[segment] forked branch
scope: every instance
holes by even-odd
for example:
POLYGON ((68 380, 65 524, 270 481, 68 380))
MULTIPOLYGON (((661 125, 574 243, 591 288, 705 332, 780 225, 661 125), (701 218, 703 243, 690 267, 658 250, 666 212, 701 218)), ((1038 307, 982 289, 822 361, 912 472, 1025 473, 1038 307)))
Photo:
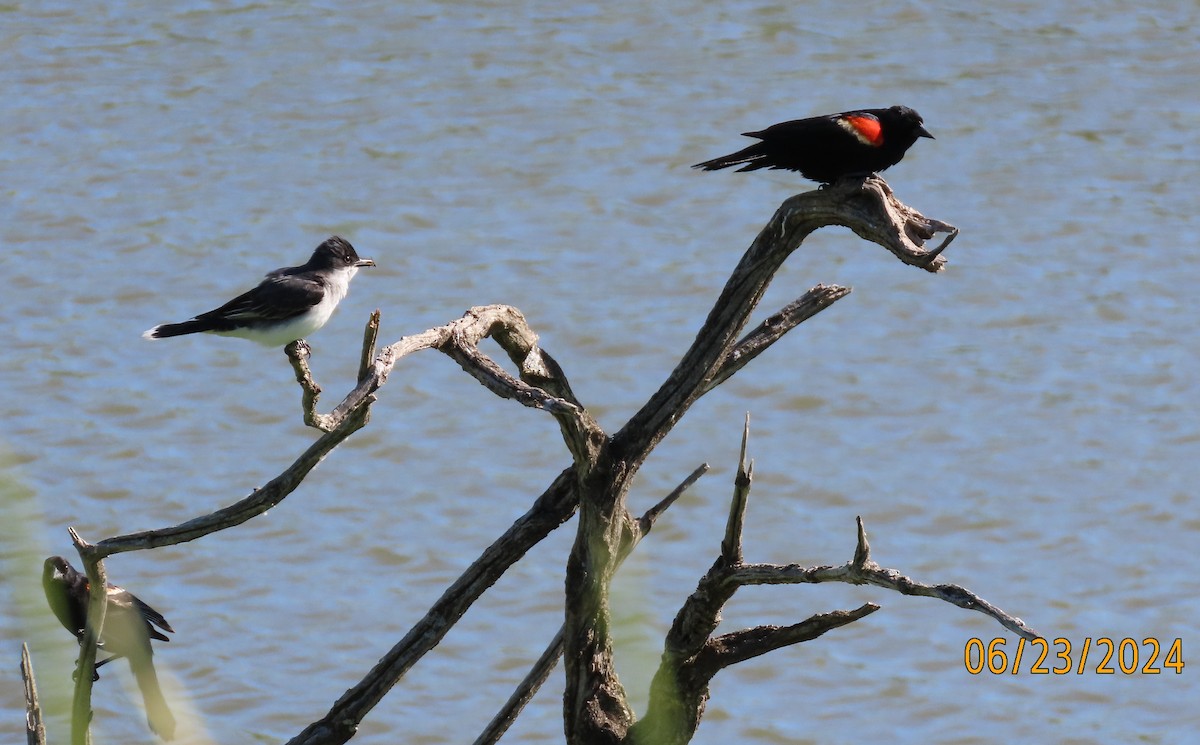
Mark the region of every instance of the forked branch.
MULTIPOLYGON (((653 397, 610 439, 573 393, 565 375, 518 310, 506 305, 475 306, 459 319, 378 348, 379 312, 367 324, 355 386, 328 415, 316 411, 321 390, 309 370, 307 345, 289 345, 287 352, 303 394, 302 409, 305 422, 324 434, 282 474, 234 505, 170 528, 121 536, 90 544, 74 536, 91 581, 103 583, 103 558, 114 553, 181 543, 244 522, 280 503, 332 449, 367 423, 377 393, 402 357, 426 349, 441 350, 492 393, 553 415, 573 460, 520 519, 487 549, 359 684, 347 691, 324 716, 293 739, 292 743, 343 743, 352 738, 364 716, 514 562, 580 508, 579 532, 567 566, 566 617, 561 638, 566 660, 565 723, 568 742, 624 742, 653 732, 688 737, 698 723, 710 677, 723 667, 779 647, 803 641, 874 612, 876 606, 819 615, 786 627, 759 627, 713 637, 721 608, 742 584, 795 583, 804 570, 742 563, 741 526, 752 476, 744 451, 728 528, 718 560, 675 620, 646 717, 637 726, 614 668, 608 593, 614 571, 689 481, 638 519, 625 507, 629 484, 645 459, 695 401, 731 377, 803 321, 845 296, 849 288, 818 285, 738 339, 780 266, 810 232, 827 225, 842 225, 889 250, 904 262, 936 273, 946 264, 942 252, 958 230, 901 205, 883 180, 871 177, 864 182, 806 193, 785 201, 742 258, 687 353, 653 397), (517 368, 515 377, 479 347, 490 337, 517 368), (939 247, 927 251, 922 244, 940 232, 949 234, 939 247)), ((922 585, 871 563, 863 534, 856 557, 843 576, 915 594, 931 594, 986 613, 991 605, 959 587, 922 585)), ((553 663, 555 642, 531 677, 553 663)), ((77 704, 87 701, 90 682, 77 688, 77 704)), ((94 638, 81 655, 81 661, 95 659, 94 638)))
POLYGON ((854 610, 825 612, 788 626, 759 626, 714 636, 722 610, 740 587, 750 584, 793 584, 837 581, 882 586, 904 594, 936 597, 960 607, 987 613, 1008 628, 1030 639, 1038 635, 1021 621, 986 602, 973 593, 955 585, 928 585, 911 580, 894 570, 881 568, 871 558, 862 519, 858 518, 858 542, 852 559, 843 566, 802 568, 795 565, 743 564, 742 527, 750 490, 752 469, 746 458, 747 428, 743 433, 741 457, 725 535, 718 558, 681 609, 667 635, 661 663, 652 683, 650 700, 645 717, 631 727, 627 740, 632 743, 681 744, 690 741, 699 723, 714 675, 726 667, 797 643, 812 640, 830 630, 864 618, 881 607, 870 602, 854 610))
MULTIPOLYGON (((580 480, 580 520, 567 571, 567 602, 564 647, 567 687, 564 698, 566 739, 570 744, 626 743, 634 718, 614 669, 608 597, 622 536, 629 531, 633 519, 624 503, 631 478, 652 450, 700 397, 711 391, 802 321, 846 295, 845 288, 817 287, 737 342, 747 323, 782 264, 814 230, 833 224, 848 227, 861 237, 881 245, 904 262, 935 273, 947 262, 942 253, 957 230, 950 225, 929 219, 898 201, 882 178, 872 177, 794 196, 782 204, 739 261, 690 348, 652 398, 603 447, 590 474, 580 480), (951 234, 937 249, 926 250, 923 243, 941 231, 951 234)), ((706 641, 715 625, 716 612, 705 620, 705 609, 697 607, 680 613, 696 612, 693 622, 678 624, 687 638, 668 640, 666 656, 691 648, 696 640, 706 641)), ((712 595, 709 608, 718 609, 734 588, 711 582, 704 585, 712 595)))

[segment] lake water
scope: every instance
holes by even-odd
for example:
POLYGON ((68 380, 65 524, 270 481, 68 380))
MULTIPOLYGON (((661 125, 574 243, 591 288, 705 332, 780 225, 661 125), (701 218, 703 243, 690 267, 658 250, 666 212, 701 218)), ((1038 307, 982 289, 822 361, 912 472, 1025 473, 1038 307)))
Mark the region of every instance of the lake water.
MULTIPOLYGON (((623 567, 615 593, 619 672, 640 712, 670 619, 718 551, 744 414, 750 412, 756 477, 747 524, 747 560, 839 564, 853 556, 855 514, 865 518, 876 560, 927 582, 959 582, 1051 637, 1183 640, 1184 661, 1200 641, 1196 490, 1200 477, 1200 346, 1197 342, 1200 9, 1193 3, 810 3, 361 3, 111 2, 98 7, 46 0, 0 5, 4 137, 0 152, 0 339, 0 486, 5 508, 0 734, 20 738, 19 642, 30 641, 45 696, 65 707, 75 649, 45 608, 37 581, 44 556, 71 553, 67 525, 91 539, 177 523, 237 500, 282 471, 316 436, 300 424, 299 395, 282 352, 215 336, 143 342, 143 329, 207 310, 337 232, 375 260, 312 346, 328 406, 352 386, 362 322, 380 307, 385 342, 451 321, 473 305, 503 302, 520 307, 602 425, 615 432, 672 370, 746 246, 784 198, 813 186, 792 173, 696 173, 687 166, 744 146, 739 133, 796 117, 904 102, 920 111, 937 140, 923 140, 886 176, 904 202, 962 229, 941 276, 915 270, 842 230, 821 231, 792 257, 767 294, 759 318, 820 282, 852 285, 855 293, 794 332, 691 411, 641 471, 629 504, 644 510, 704 460, 713 466, 623 567)), ((396 367, 368 426, 333 454, 284 504, 242 527, 183 546, 110 560, 110 575, 162 611, 179 632, 156 656, 193 743, 284 742, 326 711, 570 461, 551 417, 491 396, 441 354, 423 353, 396 367)), ((966 640, 1004 635, 983 615, 874 588, 820 586, 746 589, 727 606, 722 631, 876 601, 883 609, 862 622, 721 673, 696 743, 1185 742, 1200 728, 1195 672, 1117 675, 969 675, 962 662, 966 640)), ((459 743, 472 741, 557 628, 572 521, 512 569, 366 720, 356 742, 459 743)), ((96 696, 98 742, 153 742, 116 672, 105 676, 96 696)), ((506 742, 561 742, 561 669, 518 722, 506 742)), ((65 718, 51 718, 52 740, 67 740, 65 718)))

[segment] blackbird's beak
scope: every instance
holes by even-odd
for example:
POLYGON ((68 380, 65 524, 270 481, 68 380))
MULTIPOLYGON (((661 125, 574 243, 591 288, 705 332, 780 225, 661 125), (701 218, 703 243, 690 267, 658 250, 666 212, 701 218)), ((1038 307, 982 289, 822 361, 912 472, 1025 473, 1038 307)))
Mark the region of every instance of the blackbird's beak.
POLYGON ((923 126, 918 126, 917 130, 916 130, 918 137, 923 137, 931 139, 935 139, 933 135, 926 130, 923 126))

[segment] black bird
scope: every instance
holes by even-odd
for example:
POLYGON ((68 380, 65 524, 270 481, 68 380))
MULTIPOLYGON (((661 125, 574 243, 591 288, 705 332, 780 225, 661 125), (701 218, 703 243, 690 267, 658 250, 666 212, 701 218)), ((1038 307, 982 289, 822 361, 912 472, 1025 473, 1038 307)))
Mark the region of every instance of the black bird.
MULTIPOLYGON (((127 658, 144 700, 150 729, 166 740, 173 739, 176 723, 163 695, 152 660, 151 639, 169 641, 168 637, 155 628, 174 633, 173 629, 162 615, 131 593, 110 583, 107 588, 107 606, 101 641, 103 651, 112 656, 96 663, 96 669, 115 658, 127 658)), ((89 597, 89 581, 86 575, 77 571, 61 556, 52 556, 44 562, 43 586, 50 607, 63 626, 81 641, 84 635, 89 597)))
POLYGON ((300 266, 280 268, 269 273, 258 286, 217 308, 180 323, 159 325, 142 333, 145 339, 158 339, 201 332, 244 338, 269 346, 281 346, 305 337, 323 327, 348 291, 349 283, 360 267, 376 265, 371 259, 360 259, 353 246, 342 238, 333 235, 318 246, 307 263, 300 266))
POLYGON ((864 109, 779 123, 760 131, 743 133, 762 141, 731 154, 697 164, 692 168, 713 171, 741 164, 739 171, 751 171, 764 168, 797 171, 810 180, 828 184, 845 177, 861 177, 880 172, 898 163, 919 137, 934 138, 924 127, 922 118, 915 110, 901 105, 883 109, 864 109))

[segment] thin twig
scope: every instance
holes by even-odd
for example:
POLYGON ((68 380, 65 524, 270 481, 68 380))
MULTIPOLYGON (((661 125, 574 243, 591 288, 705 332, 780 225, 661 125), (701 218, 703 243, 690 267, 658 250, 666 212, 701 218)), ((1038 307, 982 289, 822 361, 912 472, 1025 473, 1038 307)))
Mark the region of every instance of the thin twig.
POLYGON ((430 609, 363 679, 343 694, 323 718, 312 723, 290 741, 288 745, 345 743, 354 735, 360 722, 417 661, 437 645, 475 601, 532 547, 574 514, 578 502, 572 468, 560 473, 554 482, 509 529, 480 555, 454 583, 450 585, 430 609))
POLYGON ((101 558, 128 551, 140 550, 183 543, 238 525, 264 513, 281 502, 297 488, 309 472, 333 449, 366 423, 372 398, 357 409, 334 430, 323 435, 281 474, 237 503, 172 527, 135 533, 104 539, 83 550, 89 556, 101 558))
POLYGON ((517 717, 549 677, 562 655, 564 628, 560 626, 554 637, 528 673, 501 708, 476 739, 473 745, 493 745, 507 732, 517 717))
POLYGON ((735 344, 702 390, 705 394, 715 388, 751 362, 792 329, 811 318, 837 301, 850 294, 851 288, 834 285, 818 285, 799 298, 785 306, 762 322, 735 344))
POLYGON ((752 564, 739 567, 725 578, 726 582, 739 586, 773 584, 797 584, 831 582, 841 582, 858 585, 869 584, 890 589, 905 595, 935 598, 964 609, 977 611, 991 617, 1011 631, 1028 639, 1038 638, 1040 634, 1025 624, 1023 620, 1004 611, 967 589, 953 584, 927 584, 908 577, 893 569, 883 568, 870 558, 870 551, 862 521, 858 518, 859 528, 858 539, 854 559, 840 566, 803 567, 796 565, 752 564))
POLYGON ((27 644, 22 642, 22 648, 20 669, 24 686, 24 693, 26 708, 26 719, 27 745, 46 745, 46 736, 43 718, 31 656, 27 644))
POLYGON ((380 326, 381 312, 377 308, 370 316, 364 330, 363 342, 357 379, 360 383, 365 380, 370 371, 371 364, 375 357, 380 326))
POLYGON ((661 501, 650 508, 638 521, 641 537, 650 532, 658 518, 669 507, 688 489, 711 469, 708 463, 703 463, 698 467, 661 501))
POLYGON ((753 476, 753 463, 748 461, 747 456, 750 417, 748 412, 745 417, 742 436, 738 470, 735 480, 735 486, 728 517, 725 535, 721 545, 721 559, 729 566, 741 564, 743 556, 742 541, 744 520, 753 476))
POLYGON ((302 412, 304 423, 308 426, 327 432, 334 428, 335 424, 330 417, 317 413, 316 408, 322 390, 312 376, 308 361, 311 355, 311 347, 303 340, 296 340, 286 345, 284 351, 293 368, 296 379, 302 390, 302 412))
POLYGON ((813 640, 832 630, 862 619, 880 609, 879 604, 867 603, 854 610, 847 611, 839 610, 816 614, 798 623, 782 627, 765 625, 740 630, 714 637, 707 643, 695 663, 697 675, 710 678, 722 669, 788 646, 813 640))

